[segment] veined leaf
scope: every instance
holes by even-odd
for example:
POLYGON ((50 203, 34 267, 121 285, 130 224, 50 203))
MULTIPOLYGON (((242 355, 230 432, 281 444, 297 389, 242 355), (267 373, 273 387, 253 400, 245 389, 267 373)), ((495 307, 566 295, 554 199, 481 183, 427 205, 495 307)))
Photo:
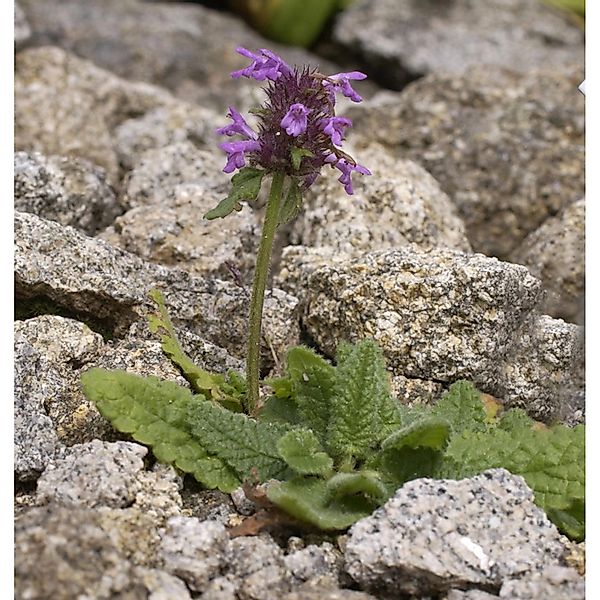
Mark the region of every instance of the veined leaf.
POLYGON ((257 198, 265 172, 264 170, 249 167, 245 167, 232 177, 232 188, 227 198, 221 200, 215 208, 207 212, 203 217, 208 220, 219 218, 224 218, 234 211, 239 211, 242 209, 241 200, 253 201, 257 198))
POLYGON ((294 146, 291 150, 291 159, 292 165, 295 171, 299 171, 303 157, 314 157, 314 153, 308 149, 294 146))
POLYGON ((485 407, 479 391, 469 381, 458 381, 451 385, 449 389, 431 410, 431 415, 446 419, 455 435, 465 430, 478 431, 484 431, 487 427, 487 419, 485 407))
POLYGON ((408 425, 397 430, 385 439, 382 443, 382 449, 384 450, 392 448, 399 449, 403 447, 416 448, 429 448, 436 450, 443 448, 450 436, 451 431, 449 423, 446 420, 436 416, 428 416, 415 421, 408 425))
POLYGON ((366 470, 347 473, 337 473, 326 482, 328 490, 332 498, 341 498, 361 493, 372 498, 380 504, 386 501, 388 497, 388 491, 380 476, 376 471, 366 470))
POLYGON ((324 475, 331 471, 333 464, 333 460, 323 451, 320 442, 311 430, 296 429, 289 432, 282 436, 277 443, 277 448, 281 456, 289 466, 299 474, 310 475, 324 475))
POLYGON ((291 179, 289 186, 280 210, 279 219, 279 225, 283 225, 289 222, 295 218, 299 212, 302 202, 302 194, 298 185, 295 179, 291 179))
MULTIPOLYGON (((581 538, 584 529, 582 505, 585 499, 585 451, 584 428, 580 425, 573 428, 561 426, 545 429, 518 427, 509 431, 498 428, 488 432, 466 432, 452 439, 446 450, 439 472, 439 476, 459 479, 472 476, 490 468, 502 467, 517 475, 521 475, 534 492, 536 503, 550 515, 560 516, 563 511, 569 518, 561 517, 567 531, 575 531, 577 522, 581 538)), ((561 527, 561 521, 556 525, 561 527)))
MULTIPOLYGON (((159 290, 153 289, 148 294, 158 307, 158 314, 149 315, 149 327, 152 332, 161 334, 161 346, 164 352, 175 365, 179 367, 183 375, 196 391, 228 404, 229 409, 241 411, 241 397, 243 392, 227 382, 223 375, 211 373, 197 366, 182 349, 173 325, 166 309, 164 296, 159 290), (226 395, 225 390, 231 392, 226 395)), ((240 376, 235 376, 236 386, 243 388, 240 376)))
POLYGON ((350 352, 342 346, 342 352, 338 354, 334 395, 336 401, 331 403, 331 414, 329 423, 327 445, 336 458, 344 460, 348 457, 354 457, 358 459, 366 458, 377 444, 382 435, 381 409, 389 396, 387 376, 380 349, 373 340, 363 340, 355 345, 350 352))
POLYGON ((319 478, 299 477, 291 480, 269 486, 267 493, 268 498, 276 505, 298 519, 324 530, 344 530, 360 519, 366 517, 376 508, 377 504, 370 499, 360 495, 345 496, 341 498, 333 499, 325 481, 319 478))
POLYGON ((288 352, 286 370, 291 381, 299 414, 303 424, 312 430, 322 443, 326 437, 329 421, 335 377, 335 368, 311 350, 305 347, 300 346, 292 349, 288 352))
POLYGON ((206 402, 199 406, 191 407, 187 415, 187 420, 191 433, 209 452, 222 460, 235 471, 239 478, 243 479, 255 472, 261 481, 284 476, 288 468, 277 449, 277 442, 289 429, 288 427, 254 420, 244 414, 233 413, 214 403, 206 402))
POLYGON ((301 420, 298 412, 298 408, 295 402, 292 398, 283 398, 275 396, 270 396, 265 402, 257 416, 259 421, 292 425, 301 425, 301 420))
POLYGON ((203 396, 193 395, 191 391, 174 383, 162 381, 154 377, 142 377, 118 370, 111 371, 94 368, 82 374, 81 379, 85 395, 94 402, 101 414, 105 417, 121 432, 130 434, 136 441, 151 446, 154 454, 159 461, 172 463, 183 471, 193 474, 198 481, 208 487, 217 487, 225 492, 230 492, 240 485, 240 480, 227 464, 217 457, 210 456, 204 446, 190 431, 187 421, 188 414, 210 405, 203 396))

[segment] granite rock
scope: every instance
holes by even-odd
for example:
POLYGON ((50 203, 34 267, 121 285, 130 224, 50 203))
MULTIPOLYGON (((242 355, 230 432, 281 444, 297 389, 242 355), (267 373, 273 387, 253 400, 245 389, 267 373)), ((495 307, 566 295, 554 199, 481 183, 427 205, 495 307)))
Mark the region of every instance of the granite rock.
POLYGON ((506 406, 524 408, 532 417, 545 422, 560 421, 572 425, 584 422, 585 404, 584 390, 585 385, 584 358, 585 354, 584 331, 582 327, 546 316, 533 316, 525 324, 501 367, 497 387, 490 388, 490 393, 502 399, 506 406))
POLYGON ((178 100, 172 103, 152 109, 142 115, 125 120, 115 127, 113 134, 115 147, 120 164, 127 170, 131 170, 146 151, 160 148, 188 141, 198 148, 215 147, 219 137, 214 130, 217 125, 224 125, 227 119, 209 109, 182 101, 178 100))
POLYGON ((294 584, 298 584, 312 579, 323 578, 327 578, 334 582, 338 582, 342 565, 342 555, 331 543, 325 542, 318 546, 313 544, 286 555, 284 559, 285 565, 292 575, 294 584))
POLYGON ((15 375, 15 471, 20 479, 33 479, 42 472, 54 454, 63 444, 80 440, 79 433, 72 436, 67 432, 87 428, 91 437, 107 431, 106 423, 87 423, 89 411, 95 411, 87 401, 81 399, 78 380, 78 369, 91 360, 99 351, 103 344, 101 336, 93 332, 84 324, 57 316, 46 315, 24 321, 17 320, 14 327, 15 353, 14 357, 15 375), (75 403, 71 400, 75 397, 79 398, 75 403))
POLYGON ((14 7, 14 42, 15 50, 20 50, 27 44, 31 37, 31 29, 23 10, 18 2, 15 2, 14 7))
POLYGON ((364 0, 355 3, 341 14, 335 24, 333 35, 341 50, 352 53, 392 89, 399 89, 409 81, 429 73, 460 74, 473 65, 496 65, 525 72, 541 67, 566 70, 572 64, 583 63, 584 51, 584 28, 570 20, 567 14, 533 0, 494 0, 483 3, 474 3, 468 0, 456 0, 450 3, 430 2, 413 2, 409 0, 364 0))
MULTIPOLYGON (((133 323, 146 318, 149 311, 156 310, 147 295, 152 288, 164 289, 167 307, 177 329, 186 328, 198 336, 227 350, 235 357, 242 358, 245 354, 248 301, 246 291, 232 284, 215 279, 192 277, 184 271, 150 263, 97 239, 87 237, 69 227, 65 227, 27 213, 15 213, 15 292, 19 301, 42 297, 72 312, 100 322, 117 337, 123 337, 133 323)), ((263 327, 263 355, 267 366, 274 361, 273 355, 281 358, 288 347, 296 344, 299 336, 297 299, 277 289, 272 289, 266 294, 263 327)))
MULTIPOLYGON (((248 88, 257 88, 254 82, 241 82, 230 79, 230 72, 246 66, 247 60, 236 53, 235 48, 239 46, 255 49, 265 46, 265 40, 234 16, 196 4, 140 2, 136 0, 87 0, 84 6, 77 0, 24 0, 21 5, 31 24, 34 43, 56 44, 124 78, 155 83, 174 91, 181 98, 206 106, 215 106, 221 113, 230 102, 241 110, 240 100, 248 96, 248 88)), ((326 61, 303 50, 269 42, 269 48, 291 63, 320 65, 328 73, 341 71, 326 61)))
POLYGON ((557 565, 549 565, 542 571, 520 579, 513 579, 504 582, 498 597, 513 600, 529 600, 533 598, 542 598, 546 600, 585 600, 585 579, 577 573, 574 569, 557 565))
POLYGON ((94 235, 96 231, 110 225, 116 217, 123 212, 113 188, 107 183, 105 171, 84 159, 59 156, 46 156, 38 152, 16 152, 14 163, 14 210, 33 213, 41 217, 80 229, 90 235, 94 235))
POLYGON ((376 600, 376 597, 364 592, 347 589, 339 589, 325 582, 323 585, 319 580, 318 582, 308 581, 292 591, 282 596, 282 600, 376 600))
POLYGON ((270 537, 240 537, 231 540, 228 546, 226 556, 226 562, 228 566, 227 577, 235 583, 237 596, 241 600, 279 600, 286 592, 290 591, 292 583, 292 577, 286 566, 282 550, 270 537))
POLYGON ((210 580, 218 575, 224 564, 225 550, 229 539, 223 525, 214 521, 201 521, 192 517, 175 516, 169 519, 161 536, 160 557, 166 571, 183 579, 192 590, 197 592, 205 589, 210 580))
POLYGON ((48 155, 75 156, 86 159, 105 169, 110 184, 117 184, 119 180, 119 165, 112 135, 115 126, 128 118, 173 101, 172 96, 168 92, 147 84, 122 80, 90 63, 55 47, 27 48, 17 54, 15 61, 15 146, 18 150, 38 151, 48 155))
POLYGON ((434 401, 441 390, 439 385, 463 378, 471 380, 483 391, 503 400, 507 405, 523 407, 533 416, 548 422, 558 418, 574 424, 582 420, 583 360, 583 333, 580 327, 535 314, 542 297, 540 282, 523 267, 480 255, 471 255, 448 250, 418 251, 410 247, 392 251, 368 253, 361 258, 315 269, 307 278, 302 302, 304 326, 322 350, 331 357, 341 340, 357 341, 366 337, 374 338, 382 348, 395 389, 405 402, 411 403, 415 400, 434 401))
POLYGON ((308 297, 304 322, 312 336, 326 354, 333 355, 337 344, 343 340, 353 341, 372 336, 380 345, 391 369, 405 376, 442 381, 461 378, 490 378, 496 371, 498 361, 513 342, 525 318, 536 305, 540 295, 540 283, 524 268, 483 256, 438 249, 426 253, 407 247, 396 250, 370 253, 356 259, 314 271, 308 281, 308 297))
POLYGON ((138 552, 143 545, 150 557, 156 550, 156 532, 143 514, 132 509, 118 510, 105 508, 95 509, 50 505, 32 508, 15 517, 15 593, 17 598, 52 598, 58 600, 70 600, 74 598, 91 598, 106 600, 117 597, 129 600, 185 598, 191 597, 182 581, 153 567, 137 563, 143 555, 138 552))
POLYGON ((579 68, 574 68, 570 76, 554 72, 535 72, 524 76, 508 70, 478 67, 470 70, 461 76, 442 74, 429 76, 413 83, 401 93, 381 92, 368 102, 346 110, 354 123, 354 143, 357 147, 361 136, 365 145, 380 142, 396 155, 416 161, 432 175, 454 203, 466 225, 467 235, 475 251, 506 259, 528 234, 535 230, 549 217, 583 196, 584 184, 584 97, 576 88, 584 77, 579 68))
POLYGON ((440 594, 453 588, 478 587, 484 591, 497 592, 505 580, 521 578, 558 564, 564 550, 560 534, 542 511, 533 503, 533 494, 521 477, 515 476, 502 469, 491 469, 473 478, 458 481, 448 480, 417 479, 407 483, 383 506, 368 517, 357 522, 350 530, 345 552, 345 568, 362 589, 376 591, 379 598, 395 598, 400 593, 421 596, 440 594))
POLYGON ((235 212, 226 219, 207 220, 202 217, 228 195, 229 179, 221 172, 221 160, 212 152, 197 149, 188 141, 146 152, 128 175, 125 182, 125 201, 132 209, 115 221, 114 226, 97 236, 150 261, 168 265, 176 265, 194 274, 203 275, 215 275, 225 280, 233 278, 232 269, 239 273, 242 278, 253 270, 260 232, 258 221, 253 210, 248 207, 239 212, 235 212))
POLYGON ((55 502, 68 506, 82 506, 92 508, 99 506, 121 508, 132 504, 139 489, 138 474, 144 467, 143 459, 149 450, 145 447, 138 444, 120 441, 112 443, 95 440, 86 444, 77 445, 58 451, 38 480, 38 494, 42 500, 55 502))
POLYGON ((527 266, 531 273, 542 281, 548 293, 544 306, 546 314, 582 325, 584 321, 585 271, 585 201, 581 199, 565 207, 557 216, 549 218, 536 230, 528 235, 523 242, 511 255, 511 262, 527 266))
POLYGON ((465 236, 464 225, 458 216, 455 207, 433 178, 421 167, 412 161, 394 158, 380 145, 374 144, 359 151, 346 150, 371 170, 373 176, 356 176, 354 183, 354 195, 349 197, 337 180, 339 176, 328 168, 307 193, 302 211, 295 223, 290 238, 292 243, 312 247, 331 246, 334 254, 342 253, 353 256, 369 251, 390 249, 412 244, 420 248, 445 247, 470 252, 470 245, 465 236))

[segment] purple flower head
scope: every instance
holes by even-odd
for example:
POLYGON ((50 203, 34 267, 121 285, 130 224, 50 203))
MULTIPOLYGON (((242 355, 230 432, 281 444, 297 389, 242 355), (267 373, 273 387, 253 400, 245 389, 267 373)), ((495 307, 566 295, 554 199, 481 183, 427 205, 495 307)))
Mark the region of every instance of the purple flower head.
POLYGON ((217 130, 221 134, 228 136, 240 136, 239 141, 229 141, 219 145, 227 154, 227 162, 224 171, 230 173, 249 165, 269 173, 282 172, 306 190, 312 185, 325 165, 329 164, 341 171, 340 181, 349 195, 353 193, 351 177, 352 172, 370 175, 368 169, 356 164, 354 160, 340 149, 346 129, 351 126, 351 120, 335 115, 335 94, 339 92, 357 102, 361 99, 348 82, 363 79, 367 76, 359 72, 342 73, 328 77, 307 67, 291 69, 281 58, 266 49, 262 49, 255 53, 243 48, 237 48, 238 53, 251 59, 251 64, 244 69, 231 73, 233 77, 247 77, 262 81, 268 80, 265 88, 266 102, 254 112, 258 116, 257 131, 253 130, 242 116, 233 107, 229 107, 230 124, 217 130))
POLYGON ((345 128, 349 127, 353 124, 350 119, 342 117, 331 117, 323 121, 323 132, 330 136, 333 144, 341 147, 345 128))
POLYGON ((349 195, 353 195, 353 189, 351 177, 352 172, 355 171, 364 175, 371 175, 372 173, 365 167, 361 165, 348 162, 348 160, 344 158, 337 159, 331 155, 327 161, 333 166, 341 171, 341 175, 337 180, 344 185, 345 192, 349 195))
POLYGON ((226 115, 234 121, 232 123, 215 131, 220 134, 230 136, 237 135, 241 135, 249 139, 257 139, 258 135, 248 124, 245 120, 243 116, 232 107, 230 105, 228 115, 226 115))
POLYGON ((256 54, 242 47, 239 47, 235 50, 240 54, 252 60, 252 62, 248 67, 231 73, 232 78, 246 77, 261 81, 267 79, 273 81, 277 80, 281 75, 288 74, 292 72, 291 68, 277 55, 266 49, 260 49, 260 54, 256 54))
POLYGON ((297 137, 306 131, 307 127, 307 116, 311 110, 306 108, 302 103, 296 103, 291 105, 288 111, 281 121, 280 125, 284 128, 287 134, 293 137, 297 137))
POLYGON ((243 141, 229 142, 224 142, 218 146, 227 153, 227 163, 223 171, 227 173, 231 173, 236 169, 242 169, 245 165, 245 153, 255 151, 260 148, 260 142, 253 140, 241 140, 243 141))
POLYGON ((364 80, 368 75, 358 71, 354 71, 352 72, 335 74, 328 77, 325 85, 330 88, 334 92, 340 92, 345 96, 356 102, 361 102, 362 98, 352 87, 350 84, 350 80, 364 80))

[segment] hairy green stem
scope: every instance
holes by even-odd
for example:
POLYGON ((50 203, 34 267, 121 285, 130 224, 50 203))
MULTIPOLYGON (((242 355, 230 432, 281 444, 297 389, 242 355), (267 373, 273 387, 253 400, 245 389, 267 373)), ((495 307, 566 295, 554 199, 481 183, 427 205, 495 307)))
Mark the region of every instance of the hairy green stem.
POLYGON ((248 390, 246 409, 250 414, 254 414, 259 406, 259 393, 261 325, 265 290, 269 268, 275 232, 277 228, 282 200, 282 193, 285 174, 281 172, 275 172, 273 177, 263 225, 261 240, 256 263, 249 317, 246 371, 248 390))

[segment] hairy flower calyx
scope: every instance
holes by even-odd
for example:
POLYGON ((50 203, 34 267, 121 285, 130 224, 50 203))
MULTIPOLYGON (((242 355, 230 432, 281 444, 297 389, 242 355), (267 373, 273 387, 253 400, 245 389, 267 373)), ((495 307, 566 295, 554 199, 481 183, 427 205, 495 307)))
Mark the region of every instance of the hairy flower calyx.
POLYGON ((228 115, 232 123, 218 129, 218 133, 228 136, 242 136, 239 141, 221 143, 220 147, 228 154, 224 171, 230 173, 247 165, 269 172, 279 172, 296 179, 302 189, 307 189, 316 179, 325 165, 337 168, 341 173, 339 180, 348 194, 353 194, 351 174, 371 175, 370 170, 360 165, 341 150, 345 132, 352 124, 351 119, 335 116, 336 93, 340 93, 358 103, 362 99, 349 82, 365 79, 366 75, 357 71, 326 76, 308 68, 292 68, 277 55, 264 48, 256 53, 244 48, 237 48, 237 52, 251 60, 250 66, 231 73, 234 78, 245 77, 268 83, 265 89, 267 99, 261 107, 253 111, 257 118, 256 130, 252 128, 234 107, 229 107, 228 115))

